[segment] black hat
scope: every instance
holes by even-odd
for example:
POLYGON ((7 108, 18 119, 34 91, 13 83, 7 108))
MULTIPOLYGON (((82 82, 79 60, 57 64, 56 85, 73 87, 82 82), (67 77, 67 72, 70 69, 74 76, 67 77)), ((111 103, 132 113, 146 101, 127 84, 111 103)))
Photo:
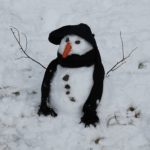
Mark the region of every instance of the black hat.
POLYGON ((52 43, 56 45, 59 45, 63 37, 70 34, 70 35, 73 34, 77 35, 81 37, 86 40, 92 44, 94 48, 97 48, 96 42, 94 36, 94 35, 91 31, 90 27, 88 25, 81 23, 82 24, 74 25, 70 25, 64 26, 51 32, 49 35, 49 36, 48 40, 52 43))

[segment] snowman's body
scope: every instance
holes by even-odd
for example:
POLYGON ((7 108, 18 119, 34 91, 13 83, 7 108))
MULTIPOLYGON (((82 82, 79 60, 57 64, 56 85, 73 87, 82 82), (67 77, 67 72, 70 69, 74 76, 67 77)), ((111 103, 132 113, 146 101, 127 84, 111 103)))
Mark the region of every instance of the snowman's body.
POLYGON ((42 85, 42 89, 41 104, 38 114, 50 115, 54 117, 60 114, 69 115, 78 114, 83 117, 81 117, 81 121, 87 126, 91 124, 95 126, 99 119, 97 115, 96 109, 99 101, 100 101, 102 94, 103 88, 104 70, 94 37, 90 29, 87 25, 83 24, 72 26, 66 26, 52 32, 49 37, 49 41, 57 45, 59 44, 58 53, 57 58, 52 61, 47 68, 44 77, 42 85))
POLYGON ((50 100, 51 98, 50 105, 60 114, 64 113, 73 114, 81 114, 82 110, 82 108, 89 95, 90 92, 93 85, 93 77, 94 65, 90 66, 90 67, 70 68, 65 68, 59 65, 58 64, 55 74, 51 83, 51 87, 50 100))

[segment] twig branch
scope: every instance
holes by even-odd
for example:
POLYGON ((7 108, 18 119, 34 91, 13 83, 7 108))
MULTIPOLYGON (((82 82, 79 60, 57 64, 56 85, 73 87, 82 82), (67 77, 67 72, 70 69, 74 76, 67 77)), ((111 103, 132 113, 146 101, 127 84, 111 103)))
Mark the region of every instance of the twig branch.
MULTIPOLYGON (((16 30, 18 36, 17 40, 18 38, 19 44, 20 42, 20 34, 18 29, 12 26, 10 26, 10 30, 11 28, 15 30, 16 30)), ((17 37, 17 36, 16 35, 16 37, 17 37)))
POLYGON ((122 50, 122 59, 115 64, 112 68, 107 71, 106 76, 107 78, 109 76, 110 72, 112 72, 116 70, 122 66, 122 65, 126 63, 126 61, 132 54, 137 48, 137 47, 132 50, 131 51, 125 58, 124 49, 124 44, 122 36, 122 34, 120 31, 120 35, 122 50))
POLYGON ((24 35, 25 39, 25 51, 27 51, 28 45, 27 46, 28 40, 26 34, 22 33, 24 35))
POLYGON ((122 123, 120 122, 118 118, 120 117, 115 114, 109 118, 107 122, 107 127, 108 127, 116 125, 128 125, 124 123, 122 123))
POLYGON ((122 48, 122 53, 124 59, 124 45, 122 37, 122 34, 120 30, 120 36, 122 48))
POLYGON ((16 60, 22 59, 25 58, 29 58, 25 56, 21 56, 23 57, 16 58, 16 60))
POLYGON ((26 57, 22 57, 19 59, 23 58, 27 58, 38 64, 45 69, 47 68, 45 67, 39 62, 30 56, 26 53, 27 49, 28 39, 27 41, 27 37, 23 32, 23 34, 25 38, 25 48, 23 48, 23 47, 20 40, 20 33, 18 29, 14 27, 10 27, 10 29, 16 41, 19 46, 21 51, 23 52, 26 57), (15 32, 16 30, 17 34, 16 36, 15 32))
POLYGON ((113 117, 112 115, 108 120, 107 123, 107 127, 116 125, 120 125, 119 120, 118 122, 118 117, 115 113, 113 117))

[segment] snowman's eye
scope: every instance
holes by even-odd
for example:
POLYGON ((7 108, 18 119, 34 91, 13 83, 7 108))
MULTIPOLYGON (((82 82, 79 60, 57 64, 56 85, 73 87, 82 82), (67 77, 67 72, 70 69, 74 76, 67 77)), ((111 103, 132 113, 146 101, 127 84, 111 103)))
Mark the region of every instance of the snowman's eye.
POLYGON ((67 42, 69 42, 69 38, 67 36, 66 41, 67 42))
POLYGON ((76 44, 80 44, 80 40, 76 40, 75 43, 76 44))

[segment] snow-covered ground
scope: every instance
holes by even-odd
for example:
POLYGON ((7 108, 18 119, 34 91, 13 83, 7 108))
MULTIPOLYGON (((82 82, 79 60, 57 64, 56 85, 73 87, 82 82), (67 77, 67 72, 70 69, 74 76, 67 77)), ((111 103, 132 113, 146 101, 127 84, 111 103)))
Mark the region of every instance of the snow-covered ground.
MULTIPOLYGON (((150 50, 150 0, 92 0, 72 0, 68 1, 64 0, 36 0, 32 1, 22 0, 0 0, 0 150, 82 150, 150 150, 150 50), (51 60, 55 58, 58 47, 53 45, 48 42, 48 34, 53 30, 64 25, 71 24, 77 24, 83 22, 91 26, 93 32, 94 32, 101 55, 104 66, 106 71, 114 65, 122 56, 121 49, 121 43, 119 33, 121 30, 124 42, 125 54, 126 56, 133 48, 138 47, 138 48, 122 67, 111 73, 109 77, 105 79, 103 97, 98 111, 101 122, 96 128, 92 127, 86 128, 71 116, 61 114, 56 118, 40 116, 37 115, 38 106, 40 103, 40 88, 45 70, 41 67, 28 59, 17 59, 24 55, 19 51, 18 46, 10 31, 10 26, 14 26, 23 32, 27 34, 28 40, 28 53, 45 66, 47 66, 51 60)), ((24 37, 20 40, 24 43, 24 37)))

